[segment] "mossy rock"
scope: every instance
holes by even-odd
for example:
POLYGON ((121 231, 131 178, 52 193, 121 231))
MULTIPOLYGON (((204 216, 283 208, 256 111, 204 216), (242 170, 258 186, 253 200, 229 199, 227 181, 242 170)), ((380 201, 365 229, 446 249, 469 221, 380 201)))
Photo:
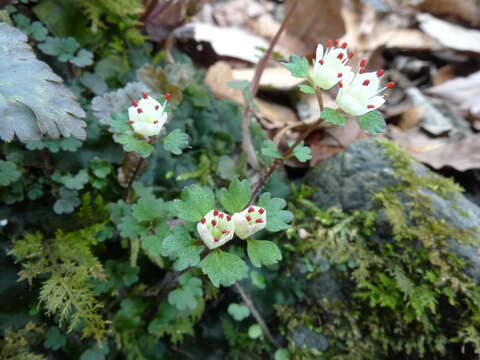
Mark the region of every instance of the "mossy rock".
POLYGON ((406 359, 477 359, 480 352, 480 257, 477 252, 480 245, 480 209, 462 194, 462 189, 452 181, 436 174, 412 159, 391 142, 384 139, 364 139, 310 170, 304 182, 312 188, 312 200, 298 192, 292 205, 296 223, 289 234, 295 250, 289 266, 292 276, 306 278, 305 296, 293 305, 277 306, 277 314, 282 321, 284 331, 295 359, 303 360, 318 357, 297 344, 295 340, 296 329, 306 326, 317 334, 325 336, 329 346, 320 358, 337 360, 406 359), (304 229, 302 238, 298 234, 299 229, 304 229))

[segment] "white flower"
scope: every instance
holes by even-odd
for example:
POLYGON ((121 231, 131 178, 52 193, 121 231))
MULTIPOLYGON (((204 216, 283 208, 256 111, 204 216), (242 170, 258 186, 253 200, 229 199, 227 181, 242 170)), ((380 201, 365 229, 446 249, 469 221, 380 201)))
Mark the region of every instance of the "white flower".
POLYGON ((234 234, 234 225, 231 216, 217 210, 212 210, 203 217, 197 225, 197 230, 204 244, 210 249, 214 249, 220 247, 233 238, 234 234))
POLYGON ((245 239, 249 237, 253 234, 265 228, 266 224, 266 210, 263 208, 255 206, 251 206, 240 213, 235 213, 233 216, 233 220, 235 227, 235 234, 242 239, 245 239))
POLYGON ((159 134, 168 118, 166 107, 167 102, 162 105, 157 101, 144 92, 142 99, 133 101, 133 106, 129 107, 128 112, 130 121, 129 121, 135 133, 137 133, 143 136, 155 136, 159 134))
POLYGON ((338 82, 339 90, 336 100, 337 105, 345 112, 354 116, 359 116, 365 114, 378 108, 385 103, 384 95, 380 94, 387 89, 395 86, 395 83, 391 82, 387 83, 385 87, 380 88, 380 79, 384 72, 383 70, 366 73, 364 68, 367 60, 363 59, 360 64, 360 69, 356 74, 352 73, 347 74, 343 79, 338 82))
POLYGON ((328 90, 337 84, 339 80, 351 72, 351 68, 348 64, 349 60, 353 57, 353 53, 347 51, 347 43, 343 43, 340 48, 337 48, 338 42, 329 40, 326 45, 326 52, 321 44, 317 45, 316 56, 311 74, 311 78, 316 86, 324 90, 328 90))

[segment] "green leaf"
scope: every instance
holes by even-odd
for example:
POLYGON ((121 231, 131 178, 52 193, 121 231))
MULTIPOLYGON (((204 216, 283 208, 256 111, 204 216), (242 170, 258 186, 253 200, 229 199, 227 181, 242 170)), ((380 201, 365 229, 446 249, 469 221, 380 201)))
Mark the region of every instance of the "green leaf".
POLYGON ((256 339, 262 336, 262 330, 259 324, 254 324, 250 326, 248 330, 248 336, 252 339, 256 339))
POLYGON ((290 358, 290 354, 288 348, 280 348, 282 349, 278 349, 274 354, 274 360, 289 360, 290 358))
POLYGON ((172 154, 179 155, 181 154, 183 150, 187 148, 189 144, 189 136, 183 132, 179 129, 176 129, 170 133, 170 134, 163 138, 163 145, 165 150, 171 152, 172 154))
POLYGON ((300 91, 306 94, 314 94, 316 93, 314 88, 309 85, 304 84, 300 84, 299 87, 300 91))
POLYGON ((263 265, 272 265, 276 263, 282 259, 281 251, 276 244, 270 241, 259 240, 255 240, 249 239, 247 242, 247 252, 251 262, 256 267, 260 267, 263 265))
POLYGON ((222 155, 219 160, 218 163, 218 172, 221 178, 225 180, 232 180, 235 178, 236 174, 236 165, 233 159, 226 155, 222 155))
POLYGON ((270 140, 266 140, 263 142, 263 146, 261 150, 262 155, 273 158, 282 158, 282 156, 277 150, 277 148, 274 142, 270 140))
POLYGON ((178 217, 188 221, 197 222, 207 213, 214 208, 215 202, 215 197, 212 189, 194 184, 184 189, 181 194, 181 200, 175 200, 174 203, 178 213, 178 217))
POLYGON ((114 141, 122 145, 124 149, 124 151, 129 152, 135 152, 141 156, 141 157, 146 158, 150 156, 154 149, 154 148, 148 141, 136 138, 134 134, 130 133, 125 133, 121 134, 114 134, 114 141))
POLYGON ((166 202, 162 199, 157 199, 153 196, 149 196, 141 197, 132 207, 132 215, 138 222, 151 221, 158 219, 166 219, 169 215, 171 203, 166 202))
POLYGON ((363 115, 359 117, 360 128, 374 135, 381 133, 384 133, 386 130, 386 123, 381 113, 377 111, 373 111, 363 115))
POLYGON ((171 229, 171 235, 165 238, 162 245, 163 256, 167 256, 175 260, 174 265, 174 270, 180 271, 190 267, 196 266, 200 261, 200 254, 204 247, 196 244, 185 227, 181 226, 176 226, 171 229))
MULTIPOLYGON (((312 157, 312 153, 310 147, 304 146, 304 142, 303 141, 297 145, 294 150, 292 155, 296 158, 299 160, 297 161, 304 162, 309 161, 312 157)), ((290 143, 289 141, 289 146, 291 146, 295 143, 292 140, 290 143)))
POLYGON ((346 122, 346 120, 344 116, 335 110, 330 108, 326 108, 321 112, 320 117, 322 119, 327 123, 332 123, 339 126, 344 126, 346 122))
POLYGON ((171 234, 170 227, 165 223, 158 226, 156 230, 155 234, 146 236, 141 239, 141 243, 142 247, 145 251, 151 255, 155 256, 162 255, 164 251, 163 250, 163 242, 166 237, 171 234))
POLYGON ((253 285, 261 289, 265 289, 266 286, 265 281, 265 277, 260 273, 256 271, 251 271, 250 274, 250 278, 253 285))
POLYGON ((245 263, 239 256, 220 250, 214 250, 202 261, 201 266, 203 273, 207 275, 215 287, 219 287, 221 285, 227 287, 244 278, 248 275, 248 267, 245 263))
POLYGON ((239 212, 243 210, 250 200, 251 196, 251 186, 248 180, 239 181, 237 178, 230 183, 228 190, 224 188, 220 189, 217 193, 218 198, 220 202, 224 208, 227 212, 234 213, 239 212))
POLYGON ((96 157, 90 161, 90 166, 95 176, 102 179, 106 178, 112 171, 112 167, 110 163, 107 161, 102 160, 98 157, 96 157))
POLYGON ((86 123, 80 119, 85 118, 86 114, 80 105, 76 102, 72 92, 63 84, 63 80, 53 72, 45 63, 38 61, 28 43, 28 37, 19 30, 4 23, 0 22, 0 73, 2 77, 0 84, 0 112, 3 116, 0 122, 0 139, 9 142, 16 136, 23 142, 30 140, 40 140, 42 134, 46 134, 50 137, 55 139, 62 135, 66 137, 72 136, 82 140, 86 139, 86 123))
POLYGON ((77 54, 77 55, 70 60, 70 62, 79 67, 83 67, 88 66, 93 64, 93 53, 85 49, 81 49, 77 54))
POLYGON ((81 355, 80 360, 105 360, 106 355, 109 353, 109 350, 107 342, 104 342, 99 345, 97 344, 92 347, 88 349, 81 355))
POLYGON ((32 35, 33 38, 37 41, 43 41, 47 38, 48 32, 48 31, 44 25, 40 22, 39 21, 35 21, 30 25, 28 29, 28 33, 32 35))
POLYGON ((286 67, 294 77, 302 78, 306 78, 309 77, 310 70, 310 66, 308 61, 306 58, 297 56, 298 55, 294 55, 290 56, 289 62, 285 62, 281 64, 286 67))
POLYGON ((58 350, 65 346, 66 344, 66 337, 62 334, 58 328, 59 327, 51 327, 45 335, 46 338, 44 343, 44 347, 47 349, 58 350))
POLYGON ((197 298, 203 297, 202 283, 201 279, 184 275, 180 279, 180 285, 182 286, 170 292, 168 296, 168 302, 178 310, 182 311, 187 310, 194 310, 197 306, 197 298))
POLYGON ((18 168, 15 163, 8 161, 6 161, 0 160, 0 186, 7 186, 12 183, 16 181, 20 178, 21 174, 20 170, 18 168))
POLYGON ((88 171, 85 169, 79 171, 76 175, 70 175, 72 174, 62 176, 58 179, 65 187, 71 190, 80 190, 84 188, 85 184, 87 184, 89 179, 88 175, 88 171))
POLYGON ((287 229, 289 227, 288 223, 292 221, 294 215, 289 211, 283 210, 286 205, 286 201, 280 198, 271 198, 270 193, 265 193, 260 196, 258 203, 258 206, 265 208, 267 212, 267 220, 266 229, 272 232, 276 232, 287 229))
POLYGON ((62 187, 59 191, 60 199, 55 201, 53 209, 56 214, 65 214, 72 213, 76 207, 80 205, 80 200, 77 191, 72 191, 62 187))
POLYGON ((241 321, 249 316, 250 316, 250 311, 248 307, 247 306, 233 303, 229 305, 227 310, 230 315, 237 321, 241 321))

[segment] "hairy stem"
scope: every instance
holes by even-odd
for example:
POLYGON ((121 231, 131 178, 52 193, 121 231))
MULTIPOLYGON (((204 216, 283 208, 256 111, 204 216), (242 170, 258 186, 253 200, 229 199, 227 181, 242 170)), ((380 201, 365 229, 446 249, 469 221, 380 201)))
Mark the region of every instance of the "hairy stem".
MULTIPOLYGON (((278 42, 298 4, 300 0, 295 0, 295 1, 287 14, 277 32, 270 42, 269 46, 264 56, 257 65, 254 76, 252 80, 251 89, 254 98, 257 93, 260 80, 263 73, 273 52, 275 46, 278 42)), ((245 106, 242 125, 242 147, 247 157, 247 159, 252 168, 259 171, 259 165, 255 150, 252 142, 250 130, 250 118, 252 110, 248 103, 245 106)))
POLYGON ((260 326, 266 338, 274 345, 278 348, 281 348, 280 344, 276 341, 262 317, 257 310, 253 303, 253 302, 241 285, 237 281, 234 286, 240 295, 242 299, 245 304, 250 310, 253 316, 260 326))
POLYGON ((129 202, 132 186, 140 171, 145 161, 145 160, 142 156, 139 161, 138 161, 133 174, 130 178, 128 183, 124 199, 125 202, 129 202))
MULTIPOLYGON (((252 205, 257 199, 261 191, 266 184, 270 178, 279 167, 283 165, 286 160, 288 160, 293 153, 296 147, 309 136, 312 132, 316 130, 323 121, 321 118, 308 127, 297 139, 287 150, 281 158, 276 159, 271 167, 261 177, 254 187, 249 205, 252 205)), ((320 110, 321 112, 324 108, 322 95, 320 90, 316 86, 315 89, 318 102, 319 102, 320 110)))

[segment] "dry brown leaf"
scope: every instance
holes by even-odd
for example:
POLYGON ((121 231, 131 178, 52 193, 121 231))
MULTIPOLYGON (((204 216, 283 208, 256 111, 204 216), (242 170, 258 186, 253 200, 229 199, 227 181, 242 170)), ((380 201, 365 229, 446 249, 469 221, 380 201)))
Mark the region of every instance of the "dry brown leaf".
MULTIPOLYGON (((297 78, 293 77, 290 73, 285 67, 281 66, 277 66, 271 67, 265 69, 261 78, 259 85, 260 89, 261 88, 273 89, 287 91, 303 83, 304 79, 297 78)), ((235 79, 240 80, 246 80, 251 81, 253 78, 255 72, 255 68, 249 68, 247 69, 239 69, 233 70, 233 74, 235 79)))
POLYGON ((426 91, 430 94, 436 95, 449 100, 458 105, 461 111, 465 114, 469 113, 476 118, 480 118, 480 71, 479 71, 467 77, 462 77, 447 81, 440 85, 431 88, 426 91))
POLYGON ((181 28, 176 30, 176 35, 184 39, 192 39, 199 43, 204 42, 209 43, 217 55, 224 57, 234 58, 252 63, 256 63, 262 54, 257 48, 268 48, 268 42, 262 38, 253 34, 249 33, 242 29, 231 27, 219 27, 214 25, 203 23, 190 23, 181 28))
POLYGON ((420 23, 420 27, 425 33, 434 38, 443 45, 452 49, 463 51, 470 51, 480 53, 480 31, 466 28, 443 20, 437 18, 429 14, 423 13, 417 15, 417 18, 420 23))
POLYGON ((353 119, 348 119, 344 127, 333 126, 321 131, 317 131, 308 137, 305 142, 307 145, 311 147, 312 154, 312 158, 310 162, 310 166, 313 166, 318 163, 325 160, 343 150, 349 145, 356 141, 369 136, 368 133, 360 129, 357 121, 353 119))
MULTIPOLYGON (((205 79, 205 83, 209 85, 214 95, 221 98, 227 98, 236 102, 244 106, 245 102, 241 90, 231 88, 226 84, 230 81, 238 80, 234 76, 231 66, 225 62, 218 62, 208 70, 205 79)), ((264 118, 261 118, 262 125, 268 129, 273 129, 282 128, 290 124, 294 124, 298 122, 298 119, 295 113, 289 108, 281 105, 275 104, 258 99, 254 100, 264 118)))
MULTIPOLYGON (((345 31, 345 25, 341 13, 342 1, 334 0, 301 0, 293 14, 287 26, 288 33, 294 35, 303 41, 309 50, 313 52, 318 43, 323 43, 330 39, 337 39, 344 35, 345 31)), ((295 0, 287 0, 285 12, 288 12, 295 0)))
POLYGON ((436 169, 447 167, 451 167, 457 170, 462 171, 473 169, 480 169, 480 135, 470 135, 458 140, 446 138, 432 138, 426 135, 417 128, 413 128, 405 132, 394 126, 389 126, 390 133, 394 141, 413 156, 416 160, 429 165, 436 169))
POLYGON ((423 11, 431 13, 438 16, 450 16, 457 17, 468 22, 474 26, 479 24, 480 16, 480 8, 478 1, 472 0, 424 0, 417 5, 417 8, 423 11))
POLYGON ((433 79, 433 85, 436 86, 454 78, 455 76, 456 65, 449 64, 440 68, 434 76, 433 79))

